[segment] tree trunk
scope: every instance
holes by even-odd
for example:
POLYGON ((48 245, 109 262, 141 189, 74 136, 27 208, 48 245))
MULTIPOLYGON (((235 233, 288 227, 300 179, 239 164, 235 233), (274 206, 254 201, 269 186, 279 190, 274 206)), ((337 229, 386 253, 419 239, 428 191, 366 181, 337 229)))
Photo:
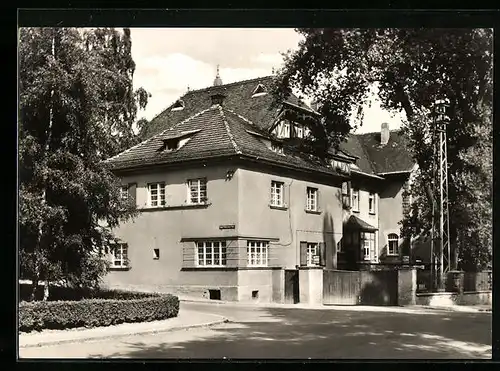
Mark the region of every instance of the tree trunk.
POLYGON ((31 290, 30 301, 35 301, 36 299, 36 293, 38 286, 38 277, 36 277, 32 279, 32 286, 31 290))
POLYGON ((43 301, 47 301, 47 300, 49 296, 49 282, 50 281, 46 280, 44 286, 44 290, 43 301))
MULTIPOLYGON (((41 217, 38 227, 38 231, 36 243, 34 248, 35 270, 35 277, 32 278, 33 285, 31 297, 34 301, 36 291, 40 277, 40 270, 37 252, 41 251, 41 247, 43 232, 44 219, 41 217)), ((53 112, 52 103, 54 92, 53 88, 50 93, 49 112, 49 121, 48 128, 47 137, 44 148, 44 153, 41 155, 45 157, 42 161, 42 166, 46 165, 45 164, 47 154, 50 148, 51 131, 53 123, 53 112)), ((41 193, 41 207, 43 208, 46 203, 46 186, 44 186, 41 193)), ((51 53, 53 58, 55 58, 55 29, 54 34, 52 38, 52 48, 51 53)), ((45 298, 45 292, 44 295, 45 298)))

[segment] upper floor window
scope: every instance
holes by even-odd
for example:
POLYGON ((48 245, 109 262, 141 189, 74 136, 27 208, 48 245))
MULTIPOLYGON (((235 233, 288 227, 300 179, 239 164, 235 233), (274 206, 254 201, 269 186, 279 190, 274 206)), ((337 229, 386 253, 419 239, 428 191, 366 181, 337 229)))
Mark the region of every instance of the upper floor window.
POLYGON ((316 188, 307 187, 307 192, 306 190, 307 195, 307 199, 306 210, 311 211, 317 211, 318 209, 318 189, 316 188))
POLYGON ((352 210, 358 212, 359 210, 359 189, 355 188, 352 188, 351 191, 351 200, 352 198, 351 204, 352 206, 352 210))
POLYGON ((112 258, 111 265, 112 268, 124 268, 128 267, 128 245, 125 243, 121 243, 114 245, 111 249, 112 258))
POLYGON ((388 247, 387 254, 390 255, 399 255, 399 237, 398 235, 394 233, 390 233, 389 235, 388 233, 388 247))
POLYGON ((289 138, 290 136, 290 124, 287 120, 283 120, 281 121, 280 121, 274 130, 274 134, 279 138, 289 138))
POLYGON ((201 241, 197 242, 198 266, 210 266, 214 267, 219 266, 226 266, 227 262, 226 257, 226 241, 201 241))
POLYGON ((247 241, 247 266, 268 266, 268 250, 269 242, 265 241, 247 241))
POLYGON ((198 204, 206 202, 207 198, 207 182, 205 178, 198 179, 192 179, 188 180, 188 193, 189 191, 188 199, 190 204, 198 204))
POLYGON ((127 200, 129 197, 129 186, 127 185, 124 185, 120 186, 120 198, 123 200, 127 200))
POLYGON ((152 183, 148 184, 149 202, 149 206, 154 207, 164 206, 165 204, 165 183, 161 182, 163 183, 152 183))
POLYGON ((284 205, 284 183, 282 182, 275 181, 271 181, 271 206, 283 207, 284 205))
POLYGON ((375 214, 375 195, 372 191, 370 194, 369 192, 369 200, 368 198, 369 204, 369 213, 371 214, 375 214))
POLYGON ((350 189, 350 182, 343 182, 342 185, 342 200, 343 208, 345 209, 349 209, 351 206, 350 189))

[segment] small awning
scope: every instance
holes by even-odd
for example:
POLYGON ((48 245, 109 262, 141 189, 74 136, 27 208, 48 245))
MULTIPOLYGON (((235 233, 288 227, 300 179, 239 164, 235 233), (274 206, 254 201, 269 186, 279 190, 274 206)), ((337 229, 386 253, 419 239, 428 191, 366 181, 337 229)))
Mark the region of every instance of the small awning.
POLYGON ((351 215, 349 219, 344 223, 344 228, 347 229, 355 230, 370 231, 375 231, 378 229, 377 228, 373 226, 359 218, 354 215, 351 215))

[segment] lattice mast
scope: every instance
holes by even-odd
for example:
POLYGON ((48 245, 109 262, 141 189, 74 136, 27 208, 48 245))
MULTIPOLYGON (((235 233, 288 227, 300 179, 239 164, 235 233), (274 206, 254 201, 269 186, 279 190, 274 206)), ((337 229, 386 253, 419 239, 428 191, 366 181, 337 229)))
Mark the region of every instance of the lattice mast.
POLYGON ((432 173, 433 179, 432 189, 433 197, 439 196, 439 202, 433 202, 432 212, 431 246, 432 256, 431 267, 434 271, 435 282, 439 290, 444 290, 445 277, 446 273, 452 269, 451 250, 449 228, 448 180, 447 142, 446 127, 448 121, 446 115, 446 109, 449 103, 445 100, 437 100, 435 103, 435 122, 433 133, 433 164, 432 173))

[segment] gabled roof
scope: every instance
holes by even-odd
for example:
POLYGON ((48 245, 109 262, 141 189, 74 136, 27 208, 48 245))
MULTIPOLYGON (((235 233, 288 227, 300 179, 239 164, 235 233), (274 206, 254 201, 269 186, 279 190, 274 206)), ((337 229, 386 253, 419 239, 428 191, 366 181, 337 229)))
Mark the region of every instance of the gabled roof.
MULTIPOLYGON (((224 89, 226 97, 224 101, 224 106, 247 118, 260 128, 267 129, 271 126, 278 114, 279 107, 273 105, 274 96, 270 93, 252 97, 256 88, 261 84, 267 91, 271 91, 271 87, 273 76, 267 76, 213 87, 190 91, 179 98, 184 104, 184 108, 178 111, 172 109, 175 103, 171 105, 153 119, 144 129, 143 136, 146 139, 197 113, 211 107, 211 101, 210 97, 214 89, 224 89)), ((292 94, 286 101, 290 103, 311 110, 308 106, 301 102, 297 97, 292 94)))
POLYGON ((383 146, 380 145, 380 132, 375 132, 356 135, 357 138, 362 145, 369 159, 375 173, 380 174, 398 172, 411 171, 415 163, 410 151, 406 138, 402 135, 400 130, 392 130, 390 133, 389 140, 387 144, 383 146))
POLYGON ((330 175, 339 175, 335 170, 314 159, 299 154, 279 154, 270 149, 265 142, 265 138, 271 139, 267 132, 246 118, 224 106, 214 105, 172 125, 166 129, 135 146, 105 161, 113 170, 128 169, 152 165, 174 164, 189 161, 238 156, 257 160, 279 166, 301 170, 319 172, 330 175), (160 151, 165 138, 179 137, 182 136, 190 138, 179 150, 169 151, 160 151))
POLYGON ((347 142, 342 142, 340 148, 350 154, 358 157, 357 164, 361 171, 367 173, 384 175, 388 173, 407 172, 412 170, 415 163, 405 138, 402 134, 400 130, 391 130, 389 140, 385 146, 380 145, 380 132, 374 132, 362 134, 349 134, 347 142))

